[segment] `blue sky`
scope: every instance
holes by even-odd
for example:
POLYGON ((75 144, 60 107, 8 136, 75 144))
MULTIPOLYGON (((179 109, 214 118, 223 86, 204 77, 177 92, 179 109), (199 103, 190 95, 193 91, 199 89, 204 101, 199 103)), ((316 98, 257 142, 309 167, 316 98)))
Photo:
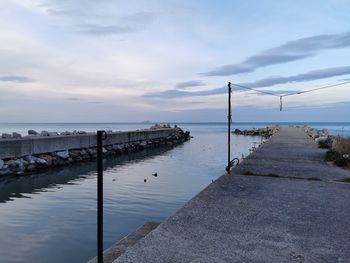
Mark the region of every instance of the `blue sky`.
MULTIPOLYGON (((320 1, 165 1, 62 0, 2 0, 0 6, 0 122, 88 122, 121 121, 226 121, 226 85, 228 81, 280 94, 314 88, 350 80, 350 24, 349 20, 350 4, 348 0, 320 1)), ((265 96, 235 88, 232 96, 234 120, 241 121, 349 121, 350 103, 350 84, 332 88, 284 98, 284 110, 279 112, 279 97, 265 96)))

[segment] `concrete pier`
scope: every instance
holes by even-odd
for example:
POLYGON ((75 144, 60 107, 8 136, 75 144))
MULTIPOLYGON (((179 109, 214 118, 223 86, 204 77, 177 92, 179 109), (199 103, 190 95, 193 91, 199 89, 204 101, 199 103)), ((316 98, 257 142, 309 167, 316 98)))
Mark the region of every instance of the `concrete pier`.
MULTIPOLYGON (((95 147, 97 146, 96 134, 92 133, 88 134, 67 135, 61 136, 39 136, 23 138, 9 139, 0 139, 0 159, 21 157, 28 155, 33 155, 73 149, 79 149, 95 147)), ((136 131, 114 132, 108 134, 107 138, 103 143, 107 145, 145 141, 161 138, 165 138, 172 135, 176 132, 177 128, 161 128, 157 129, 152 129, 136 131)))
POLYGON ((327 164, 323 161, 325 150, 319 149, 316 144, 302 129, 282 127, 280 131, 253 153, 240 165, 233 170, 230 176, 224 175, 206 188, 172 216, 126 251, 114 261, 115 263, 138 262, 182 262, 206 262, 210 263, 225 262, 350 262, 350 184, 338 182, 338 180, 350 176, 350 172, 327 164))

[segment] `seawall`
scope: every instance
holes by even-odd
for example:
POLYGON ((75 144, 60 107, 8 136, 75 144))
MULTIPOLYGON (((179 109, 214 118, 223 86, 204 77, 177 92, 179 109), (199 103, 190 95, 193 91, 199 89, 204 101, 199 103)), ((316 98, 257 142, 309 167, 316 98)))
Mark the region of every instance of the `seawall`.
MULTIPOLYGON (((95 132, 86 134, 64 135, 42 136, 28 136, 21 138, 10 138, 0 139, 0 175, 16 174, 20 174, 44 168, 68 164, 96 158, 97 152, 96 150, 97 140, 95 132)), ((190 134, 177 127, 173 128, 167 128, 163 127, 143 130, 120 132, 113 132, 107 133, 107 137, 103 143, 104 147, 103 151, 106 156, 120 154, 131 151, 142 150, 149 147, 157 147, 163 145, 174 145, 185 141, 190 138, 190 134)))

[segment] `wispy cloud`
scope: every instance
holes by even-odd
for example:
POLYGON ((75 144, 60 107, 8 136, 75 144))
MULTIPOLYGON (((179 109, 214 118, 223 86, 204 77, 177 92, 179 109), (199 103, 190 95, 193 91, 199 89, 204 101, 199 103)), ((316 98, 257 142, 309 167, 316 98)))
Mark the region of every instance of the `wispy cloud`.
POLYGON ((323 69, 315 70, 304 73, 291 76, 283 77, 275 77, 265 78, 254 82, 241 84, 243 85, 254 88, 274 86, 274 85, 281 84, 297 82, 311 81, 315 80, 322 79, 350 74, 350 66, 347 66, 343 67, 339 67, 323 69))
POLYGON ((94 35, 117 35, 135 32, 140 30, 142 28, 126 26, 115 25, 111 25, 91 24, 82 24, 78 26, 78 31, 84 33, 94 35))
POLYGON ((33 82, 35 81, 27 77, 21 76, 0 76, 0 83, 1 81, 6 82, 11 82, 24 83, 28 83, 33 82))
POLYGON ((143 97, 148 98, 166 98, 170 99, 175 98, 189 97, 196 96, 205 96, 223 94, 227 91, 227 87, 220 87, 222 88, 210 89, 212 90, 198 91, 193 92, 189 91, 186 91, 174 89, 168 90, 161 92, 147 93, 143 95, 143 97))
POLYGON ((64 98, 64 100, 71 101, 79 101, 80 99, 81 98, 73 97, 66 97, 68 98, 64 98))
POLYGON ((204 86, 207 84, 201 81, 195 80, 196 81, 191 81, 181 82, 177 83, 176 88, 182 89, 192 87, 204 86))
MULTIPOLYGON (((304 73, 291 76, 283 77, 275 77, 265 78, 254 82, 248 83, 240 83, 240 85, 246 86, 252 88, 258 88, 269 87, 280 84, 309 81, 327 78, 339 76, 346 75, 350 74, 350 66, 343 67, 339 67, 323 69, 315 70, 304 73)), ((174 98, 189 97, 204 96, 224 94, 227 92, 227 88, 225 87, 218 88, 204 91, 193 91, 195 92, 172 89, 156 93, 146 93, 143 97, 152 98, 174 98)), ((277 94, 284 94, 289 93, 293 91, 296 92, 295 90, 269 90, 269 92, 273 92, 277 94)), ((234 88, 237 90, 243 90, 240 88, 234 88)))
POLYGON ((319 35, 305 38, 301 38, 296 40, 287 42, 280 46, 266 50, 261 53, 248 58, 239 64, 231 64, 221 66, 200 74, 204 76, 225 76, 243 73, 252 72, 259 68, 279 64, 295 61, 316 55, 318 51, 328 49, 336 49, 348 47, 350 46, 350 32, 345 32, 347 33, 339 34, 319 35))

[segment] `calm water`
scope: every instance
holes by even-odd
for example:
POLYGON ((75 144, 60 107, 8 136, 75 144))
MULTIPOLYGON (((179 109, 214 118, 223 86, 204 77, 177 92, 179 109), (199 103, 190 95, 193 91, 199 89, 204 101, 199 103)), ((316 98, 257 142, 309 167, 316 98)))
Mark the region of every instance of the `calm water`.
MULTIPOLYGON (((55 170, 36 175, 4 178, 0 180, 0 262, 84 262, 96 255, 96 174, 94 161, 82 164, 55 170)), ((201 190, 224 172, 226 157, 226 126, 222 124, 181 124, 186 130, 190 130, 194 138, 190 141, 174 148, 165 148, 146 151, 106 160, 104 181, 105 185, 105 248, 137 228, 147 220, 161 221, 172 214, 201 190), (158 172, 158 177, 151 176, 153 172, 158 172)), ((29 129, 59 131, 76 129, 90 131, 101 129, 126 130, 150 127, 149 124, 111 124, 0 124, 0 132, 17 131, 24 133, 29 129)), ((254 142, 260 143, 261 137, 232 136, 233 155, 239 157, 247 155, 254 142)), ((349 131, 349 124, 319 124, 319 128, 330 128, 336 131, 346 127, 345 132, 349 131)), ((262 127, 267 124, 240 124, 239 128, 262 127)))

